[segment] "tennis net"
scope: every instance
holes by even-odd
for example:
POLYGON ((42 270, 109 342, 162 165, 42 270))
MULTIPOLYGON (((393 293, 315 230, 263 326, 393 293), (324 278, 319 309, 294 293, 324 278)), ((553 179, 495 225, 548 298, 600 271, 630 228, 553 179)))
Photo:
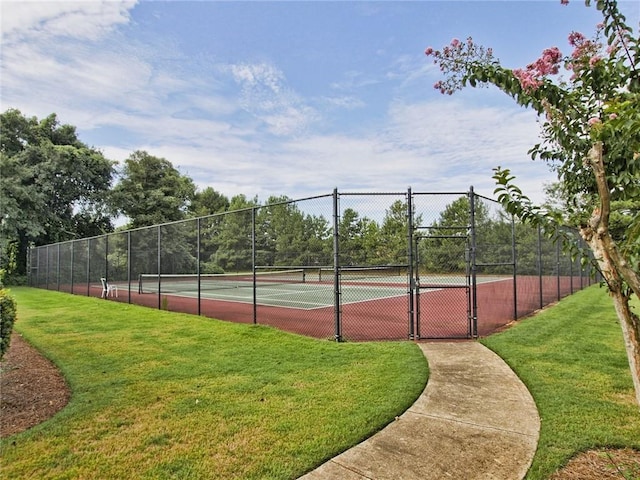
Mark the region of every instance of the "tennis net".
MULTIPOLYGON (((366 281, 387 280, 391 278, 400 278, 404 281, 407 274, 407 265, 379 265, 377 266, 340 266, 340 276, 343 281, 366 281)), ((334 277, 335 273, 334 269, 322 268, 319 271, 320 281, 326 281, 330 280, 334 277)))
POLYGON ((200 284, 200 291, 236 288, 252 288, 254 284, 275 286, 276 285, 305 283, 305 273, 303 269, 239 273, 209 274, 139 274, 139 293, 159 293, 197 292, 200 284))

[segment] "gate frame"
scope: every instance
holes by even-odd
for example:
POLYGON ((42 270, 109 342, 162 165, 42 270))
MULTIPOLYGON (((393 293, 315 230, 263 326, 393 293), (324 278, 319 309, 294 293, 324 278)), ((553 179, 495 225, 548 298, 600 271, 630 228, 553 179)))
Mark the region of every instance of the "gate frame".
POLYGON ((414 319, 415 325, 416 339, 420 340, 425 339, 447 339, 470 338, 477 338, 477 309, 475 309, 475 302, 471 299, 475 299, 475 278, 472 274, 472 268, 471 263, 472 255, 470 255, 471 247, 471 238, 469 234, 469 228, 461 226, 459 227, 419 227, 415 230, 437 230, 441 229, 454 230, 460 230, 462 234, 442 235, 424 235, 420 234, 414 235, 415 265, 414 271, 411 283, 414 290, 411 298, 415 303, 415 312, 414 319), (431 337, 421 335, 422 316, 420 294, 422 289, 434 289, 465 289, 467 320, 467 330, 464 335, 444 336, 431 337), (422 285, 420 279, 420 266, 419 243, 425 239, 448 239, 464 241, 465 245, 465 271, 464 275, 465 281, 464 285, 453 285, 441 283, 431 283, 427 286, 422 285))

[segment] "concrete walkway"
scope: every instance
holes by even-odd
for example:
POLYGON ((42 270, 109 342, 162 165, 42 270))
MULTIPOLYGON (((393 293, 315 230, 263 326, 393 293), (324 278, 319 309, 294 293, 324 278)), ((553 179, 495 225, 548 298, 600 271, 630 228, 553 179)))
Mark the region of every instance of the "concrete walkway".
POLYGON ((413 405, 395 421, 369 439, 334 458, 300 479, 307 480, 433 480, 451 479, 462 480, 482 479, 503 480, 520 480, 525 476, 536 450, 540 425, 540 420, 534 401, 525 386, 501 358, 479 343, 468 342, 419 343, 429 362, 430 376, 426 389, 413 405))

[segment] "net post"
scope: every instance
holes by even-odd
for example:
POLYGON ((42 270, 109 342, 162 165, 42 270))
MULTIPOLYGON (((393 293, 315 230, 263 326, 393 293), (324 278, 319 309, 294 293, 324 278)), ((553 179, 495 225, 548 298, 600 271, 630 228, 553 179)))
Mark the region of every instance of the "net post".
POLYGON ((341 308, 341 298, 340 269, 339 246, 339 198, 338 189, 334 187, 333 196, 333 238, 334 260, 334 319, 335 323, 334 336, 336 341, 338 342, 342 341, 341 308))

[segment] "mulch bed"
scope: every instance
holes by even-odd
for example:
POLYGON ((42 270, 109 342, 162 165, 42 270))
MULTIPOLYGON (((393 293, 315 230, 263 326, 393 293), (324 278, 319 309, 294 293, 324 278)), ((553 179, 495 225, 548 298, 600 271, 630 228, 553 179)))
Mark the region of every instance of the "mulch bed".
POLYGON ((70 398, 70 390, 64 378, 56 367, 18 334, 14 332, 11 338, 10 346, 0 363, 0 438, 21 432, 50 418, 67 404, 70 398))
POLYGON ((562 469, 558 471, 549 478, 549 480, 640 480, 640 452, 632 449, 601 449, 587 451, 580 454, 574 458, 562 469))

